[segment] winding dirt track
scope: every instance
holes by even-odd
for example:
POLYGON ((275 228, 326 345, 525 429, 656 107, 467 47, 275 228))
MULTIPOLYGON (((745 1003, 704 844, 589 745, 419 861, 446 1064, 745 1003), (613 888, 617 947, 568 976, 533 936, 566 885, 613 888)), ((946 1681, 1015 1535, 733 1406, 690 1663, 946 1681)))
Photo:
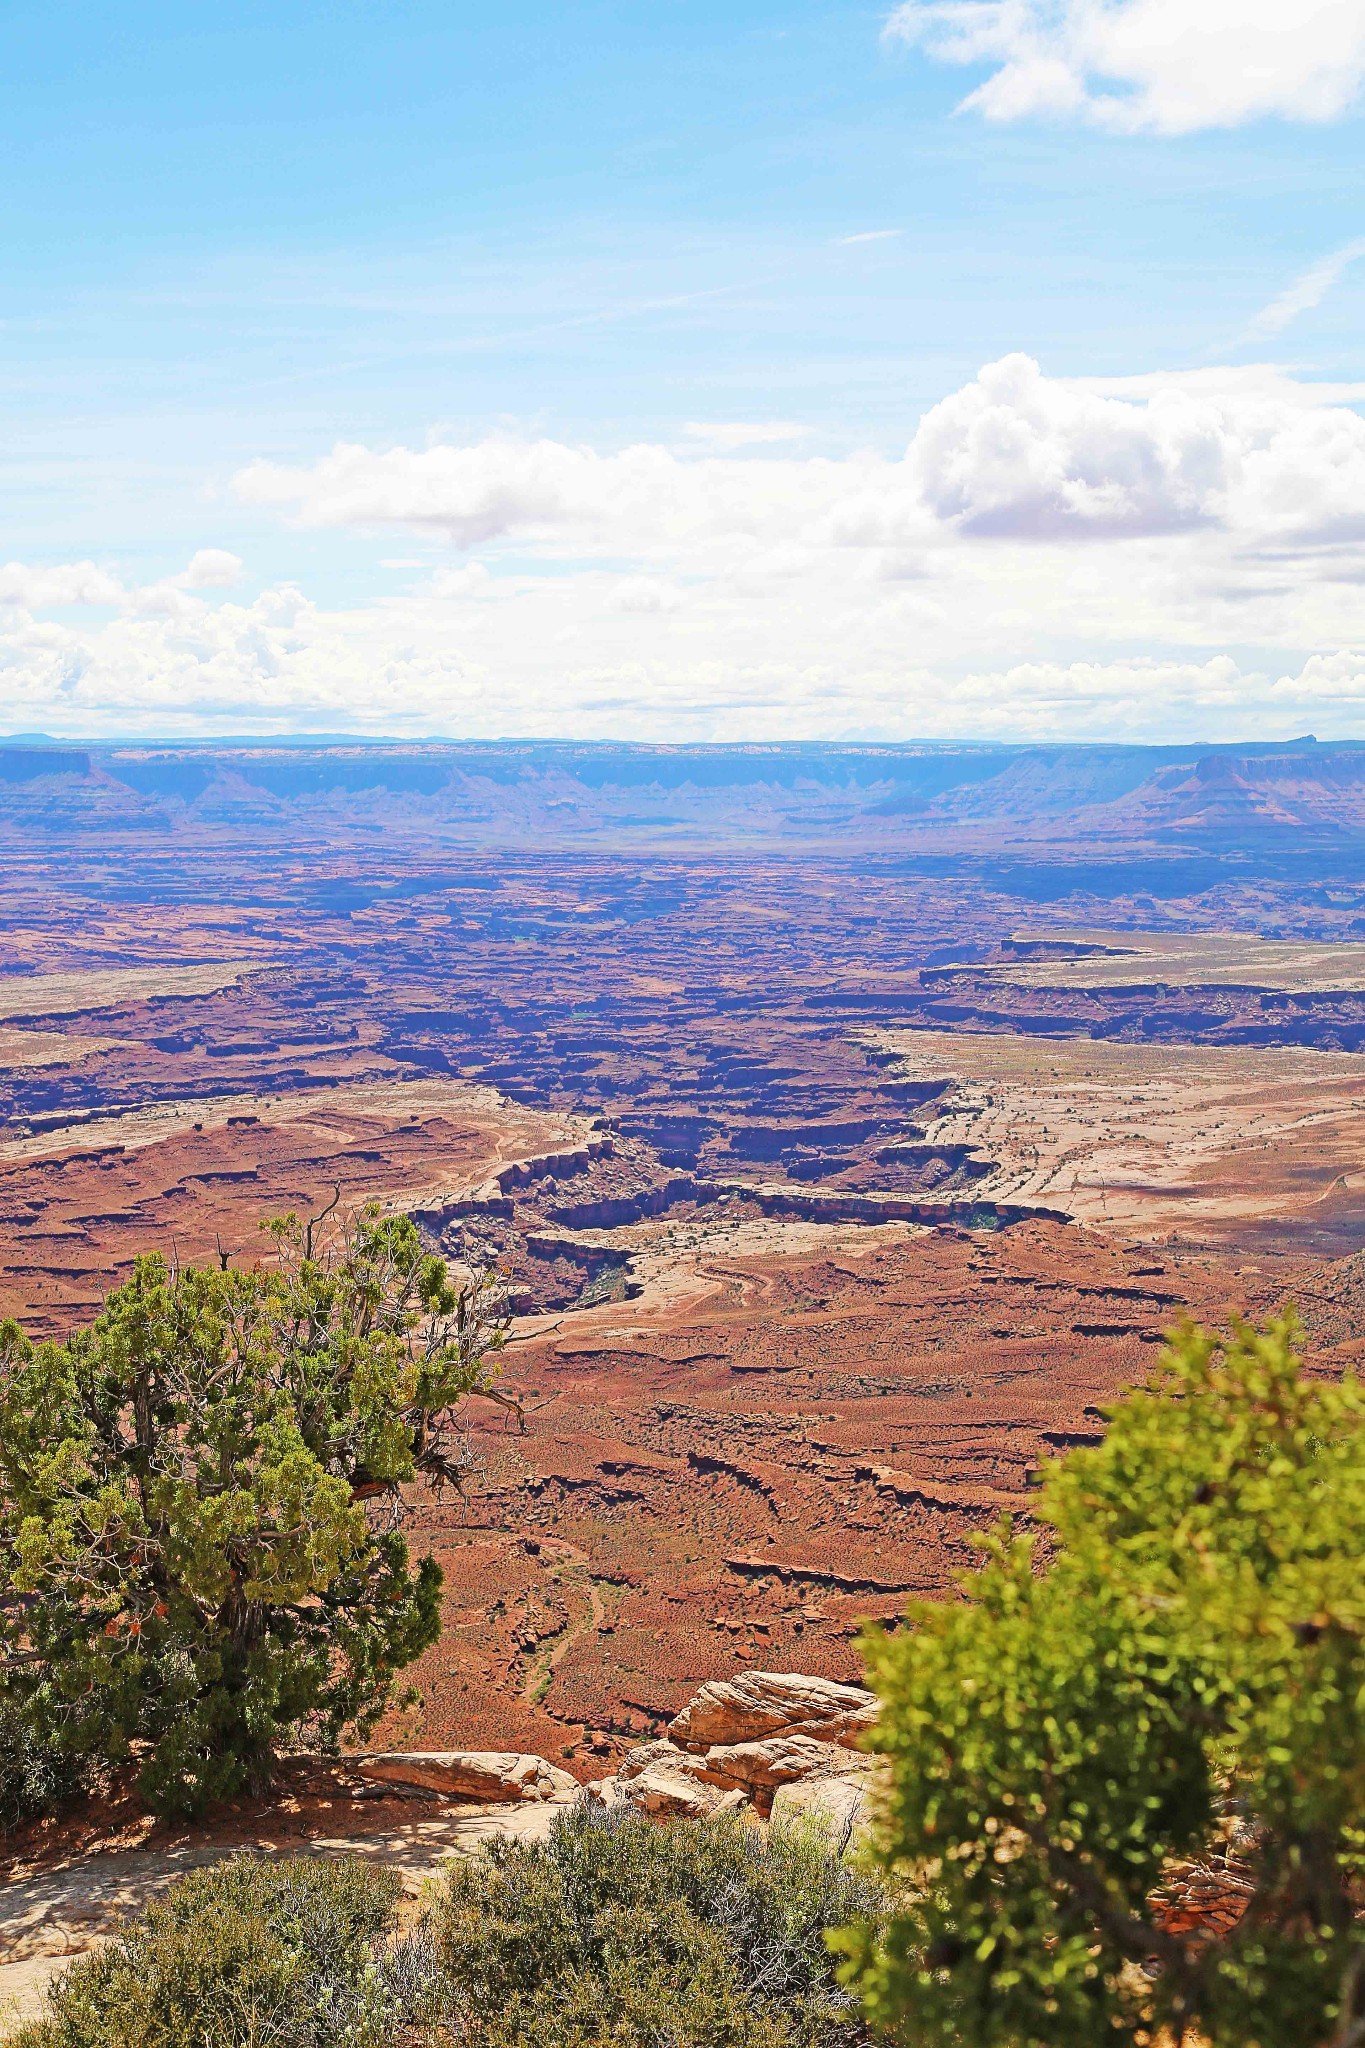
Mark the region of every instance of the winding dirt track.
POLYGON ((598 1582, 591 1576, 589 1556, 572 1544, 564 1543, 558 1547, 565 1553, 564 1565, 580 1578, 587 1595, 587 1610, 577 1621, 570 1621, 566 1627, 530 1665, 521 1696, 526 1705, 534 1707, 544 1698, 555 1673, 579 1640, 599 1630, 606 1619, 607 1607, 598 1582))

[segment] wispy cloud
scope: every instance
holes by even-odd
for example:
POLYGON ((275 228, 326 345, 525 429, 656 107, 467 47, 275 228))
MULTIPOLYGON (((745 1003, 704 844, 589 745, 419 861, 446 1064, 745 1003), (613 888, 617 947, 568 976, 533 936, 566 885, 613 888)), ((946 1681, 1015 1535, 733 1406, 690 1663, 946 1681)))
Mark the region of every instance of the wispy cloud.
POLYGON ((1365 254, 1365 237, 1358 237, 1306 269, 1281 293, 1258 313, 1250 323, 1247 332, 1249 337, 1264 337, 1278 334, 1301 315, 1316 308, 1339 281, 1347 269, 1365 254))
POLYGON ((849 246, 858 244, 875 242, 899 237, 904 231, 900 228, 887 228, 859 232, 837 238, 836 246, 849 246))
POLYGON ((901 0, 885 23, 885 38, 923 48, 934 60, 991 71, 961 104, 991 120, 1011 121, 1023 118, 1080 119, 1115 132, 1181 135, 1274 117, 1311 123, 1339 119, 1357 103, 1365 80, 1365 14, 1356 0, 901 0))

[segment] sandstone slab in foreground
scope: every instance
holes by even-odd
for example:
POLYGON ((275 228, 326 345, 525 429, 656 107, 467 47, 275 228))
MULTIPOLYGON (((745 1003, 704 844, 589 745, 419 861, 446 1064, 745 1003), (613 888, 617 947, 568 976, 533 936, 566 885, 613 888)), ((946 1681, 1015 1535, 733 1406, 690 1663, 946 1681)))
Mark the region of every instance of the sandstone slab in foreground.
POLYGON ((551 1800, 571 1795, 578 1787, 570 1774, 533 1755, 507 1752, 432 1752, 386 1752, 348 1760, 362 1777, 401 1787, 411 1787, 446 1797, 493 1803, 551 1800))

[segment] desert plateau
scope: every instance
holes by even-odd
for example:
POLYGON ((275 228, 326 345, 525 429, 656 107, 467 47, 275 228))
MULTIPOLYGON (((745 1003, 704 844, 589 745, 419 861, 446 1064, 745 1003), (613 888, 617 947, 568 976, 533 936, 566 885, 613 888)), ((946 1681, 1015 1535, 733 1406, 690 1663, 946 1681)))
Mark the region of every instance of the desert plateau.
POLYGON ((1171 1326, 1296 1303, 1324 1369, 1355 1359, 1365 1244, 1365 888, 1357 883, 1356 751, 1323 747, 1192 757, 1075 747, 1041 760, 1027 750, 527 749, 189 748, 77 754, 11 745, 0 756, 6 882, 0 931, 0 1307, 36 1339, 79 1325, 146 1249, 179 1261, 257 1261, 265 1218, 377 1201, 463 1269, 496 1268, 515 1314, 503 1372, 525 1413, 470 1410, 474 1476, 464 1495, 417 1498, 412 1529, 446 1571, 444 1634, 413 1673, 421 1697, 386 1732, 405 1748, 533 1751, 584 1779, 666 1726, 700 1685, 751 1666, 855 1680, 863 1621, 893 1622, 911 1593, 946 1595, 1002 1512, 1026 1523, 1041 1461, 1102 1431, 1107 1403, 1147 1374, 1171 1326))

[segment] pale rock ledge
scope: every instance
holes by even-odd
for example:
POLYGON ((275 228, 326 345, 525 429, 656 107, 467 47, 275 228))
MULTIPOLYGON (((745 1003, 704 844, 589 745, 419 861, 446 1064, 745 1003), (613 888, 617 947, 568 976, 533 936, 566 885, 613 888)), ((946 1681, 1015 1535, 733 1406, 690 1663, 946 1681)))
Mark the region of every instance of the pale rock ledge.
POLYGON ((411 1787, 449 1798, 494 1803, 563 1799, 576 1793, 576 1782, 571 1775, 535 1755, 499 1752, 389 1752, 369 1754, 346 1760, 363 1777, 399 1787, 411 1787))
POLYGON ((868 1690, 802 1674, 749 1671, 729 1681, 707 1681, 669 1726, 669 1738, 680 1747, 691 1750, 758 1741, 779 1734, 798 1734, 823 1743, 854 1749, 878 1716, 878 1701, 868 1690))

